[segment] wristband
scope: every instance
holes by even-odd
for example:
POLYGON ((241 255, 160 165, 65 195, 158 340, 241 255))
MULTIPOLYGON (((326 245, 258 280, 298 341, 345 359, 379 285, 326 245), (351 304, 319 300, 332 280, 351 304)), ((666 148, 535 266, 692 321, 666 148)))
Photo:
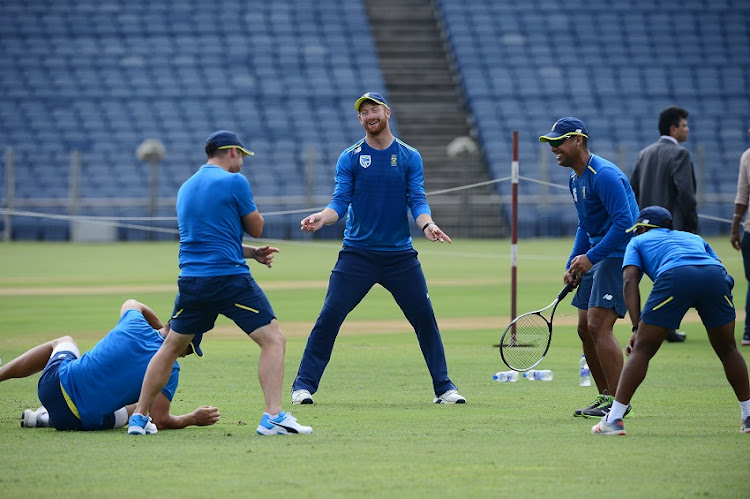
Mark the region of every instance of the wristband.
POLYGON ((632 326, 632 332, 635 333, 637 331, 638 327, 639 326, 632 326))
POLYGON ((421 230, 423 231, 428 227, 431 225, 435 225, 435 223, 433 222, 429 222, 427 223, 423 226, 421 230))

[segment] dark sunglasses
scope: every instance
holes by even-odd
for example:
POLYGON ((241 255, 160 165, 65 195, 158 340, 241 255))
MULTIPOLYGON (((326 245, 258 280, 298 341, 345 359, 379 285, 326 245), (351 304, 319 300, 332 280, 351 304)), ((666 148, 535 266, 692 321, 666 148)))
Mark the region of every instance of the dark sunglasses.
POLYGON ((571 138, 572 136, 573 135, 568 135, 556 140, 549 140, 548 143, 553 147, 558 147, 567 139, 571 138))

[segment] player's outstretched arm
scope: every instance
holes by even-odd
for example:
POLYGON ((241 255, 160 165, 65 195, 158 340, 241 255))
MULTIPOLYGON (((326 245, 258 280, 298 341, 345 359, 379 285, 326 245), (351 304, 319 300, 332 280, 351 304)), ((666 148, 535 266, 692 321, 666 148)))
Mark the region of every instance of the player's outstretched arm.
POLYGON ((264 265, 271 268, 274 257, 274 253, 278 253, 280 251, 278 248, 267 245, 259 247, 243 245, 243 258, 252 258, 264 265))
POLYGON ((301 221, 301 230, 305 232, 314 232, 326 225, 334 224, 339 218, 338 213, 331 208, 325 208, 324 210, 310 215, 301 221))
POLYGON ((205 426, 212 425, 219 421, 220 417, 220 412, 216 407, 210 406, 200 406, 190 413, 177 416, 170 414, 169 410, 171 403, 162 392, 158 394, 151 408, 150 415, 153 422, 159 430, 168 429, 180 429, 189 426, 205 426))
POLYGON ((452 241, 448 235, 443 232, 440 228, 431 218, 428 214, 423 214, 417 217, 416 222, 417 224, 423 232, 426 238, 434 242, 438 242, 442 243, 445 242, 452 243, 452 241))

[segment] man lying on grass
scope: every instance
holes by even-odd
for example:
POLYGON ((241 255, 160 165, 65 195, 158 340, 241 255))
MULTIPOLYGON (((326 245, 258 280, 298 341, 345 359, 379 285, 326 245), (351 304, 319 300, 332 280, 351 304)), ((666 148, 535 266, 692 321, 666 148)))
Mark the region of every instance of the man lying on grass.
MULTIPOLYGON (((22 378, 44 371, 38 383, 38 397, 43 405, 36 410, 23 410, 21 427, 51 427, 61 430, 99 430, 123 427, 135 407, 148 363, 170 332, 169 324, 164 325, 149 307, 131 298, 122 305, 118 324, 90 350, 81 355, 75 340, 70 336, 63 336, 35 347, 0 368, 0 382, 14 378, 22 378)), ((169 409, 178 384, 180 365, 175 361, 168 382, 154 402, 147 431, 154 434, 160 429, 179 429, 190 425, 205 426, 215 424, 221 415, 216 407, 202 405, 187 415, 175 416, 170 414, 169 409)), ((202 352, 198 344, 191 343, 180 357, 193 353, 202 358, 202 352)))

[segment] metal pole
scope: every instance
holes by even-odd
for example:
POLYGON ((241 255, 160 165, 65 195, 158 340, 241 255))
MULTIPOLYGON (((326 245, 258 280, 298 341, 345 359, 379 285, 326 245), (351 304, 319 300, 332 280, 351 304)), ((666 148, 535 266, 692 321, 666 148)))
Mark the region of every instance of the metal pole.
POLYGON ((5 215, 4 232, 4 241, 8 243, 11 239, 12 231, 12 218, 11 214, 13 210, 14 206, 14 156, 12 147, 8 147, 6 150, 6 204, 7 210, 5 215))
MULTIPOLYGON (((465 221, 459 225, 459 233, 463 239, 470 237, 469 228, 468 224, 472 221, 469 215, 469 190, 464 188, 461 192, 461 207, 459 220, 463 219, 465 221)), ((462 176, 463 186, 469 185, 469 163, 470 151, 466 149, 462 152, 463 164, 463 169, 462 176)))
MULTIPOLYGON (((512 236, 511 253, 511 320, 516 319, 517 305, 517 276, 518 254, 517 242, 518 236, 518 198, 519 166, 518 143, 519 135, 519 131, 512 131, 512 151, 511 176, 512 188, 511 219, 511 232, 512 236)), ((515 327, 511 332, 512 344, 516 343, 515 327)))
MULTIPOLYGON (((158 185, 158 181, 159 161, 149 161, 150 167, 150 174, 149 217, 150 219, 149 226, 153 226, 156 215, 157 207, 158 185)), ((148 240, 153 240, 155 236, 154 231, 148 231, 148 240)))

